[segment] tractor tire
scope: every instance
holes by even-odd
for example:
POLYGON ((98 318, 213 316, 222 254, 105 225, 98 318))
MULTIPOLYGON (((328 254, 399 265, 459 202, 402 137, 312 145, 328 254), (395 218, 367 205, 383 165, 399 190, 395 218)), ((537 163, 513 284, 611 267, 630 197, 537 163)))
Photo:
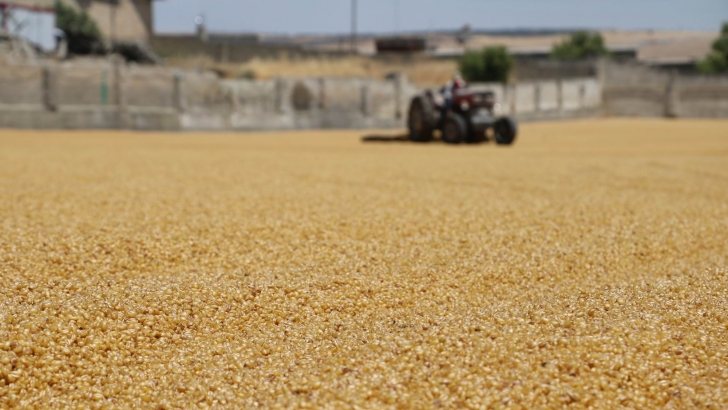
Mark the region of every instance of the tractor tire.
POLYGON ((502 145, 511 145, 516 138, 517 134, 517 127, 515 121, 509 117, 502 117, 496 121, 493 127, 494 134, 497 144, 502 145))
POLYGON ((468 139, 468 126, 464 117, 456 113, 450 113, 443 124, 442 135, 442 139, 445 143, 452 144, 458 144, 468 139))
POLYGON ((409 137, 411 141, 422 142, 430 142, 433 138, 433 132, 436 126, 436 120, 435 109, 432 103, 427 97, 421 96, 417 96, 412 99, 410 106, 408 118, 409 137))

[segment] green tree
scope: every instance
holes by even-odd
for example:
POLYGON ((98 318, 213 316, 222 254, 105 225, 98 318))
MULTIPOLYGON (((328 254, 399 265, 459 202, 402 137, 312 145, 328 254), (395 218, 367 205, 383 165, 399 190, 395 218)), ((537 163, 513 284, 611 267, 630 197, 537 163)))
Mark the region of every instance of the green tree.
POLYGON ((467 81, 476 82, 507 82, 514 64, 513 59, 505 47, 487 47, 478 51, 469 51, 459 60, 459 67, 463 76, 467 81))
POLYGON ((720 35, 712 44, 712 52, 702 61, 698 62, 697 67, 698 71, 705 74, 711 74, 724 73, 728 72, 728 23, 724 23, 720 35))
POLYGON ((596 57, 608 54, 602 35, 597 32, 578 31, 572 34, 569 39, 555 45, 554 46, 551 53, 551 57, 559 60, 577 60, 596 57))
POLYGON ((95 22, 86 12, 80 12, 71 7, 64 4, 59 0, 55 2, 56 22, 56 26, 65 33, 68 44, 68 51, 74 54, 90 54, 102 48, 102 35, 95 22))

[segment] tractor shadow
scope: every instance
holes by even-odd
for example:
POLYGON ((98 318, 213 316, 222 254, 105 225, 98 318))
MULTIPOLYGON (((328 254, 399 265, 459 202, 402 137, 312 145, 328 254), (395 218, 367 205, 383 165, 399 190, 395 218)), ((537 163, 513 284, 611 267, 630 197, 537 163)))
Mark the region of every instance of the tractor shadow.
MULTIPOLYGON (((408 134, 401 134, 399 135, 367 135, 362 137, 361 140, 364 143, 407 143, 420 145, 427 144, 446 144, 441 138, 437 137, 428 142, 423 142, 413 141, 410 139, 408 134)), ((485 139, 484 141, 472 142, 467 143, 467 145, 478 145, 489 142, 485 139)))
POLYGON ((361 141, 367 143, 377 142, 382 143, 392 143, 396 142, 403 143, 407 143, 412 142, 407 134, 402 134, 400 135, 369 135, 361 137, 361 141))

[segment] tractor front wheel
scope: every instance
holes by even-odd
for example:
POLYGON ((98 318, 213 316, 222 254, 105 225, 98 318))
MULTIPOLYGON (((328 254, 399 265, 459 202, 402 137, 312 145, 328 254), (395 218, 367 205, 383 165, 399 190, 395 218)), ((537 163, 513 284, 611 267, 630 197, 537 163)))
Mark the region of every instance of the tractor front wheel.
POLYGON ((496 121, 493 127, 494 134, 496 142, 500 145, 509 145, 513 143, 516 137, 517 133, 517 127, 515 121, 509 117, 502 117, 496 121))
POLYGON ((450 144, 458 144, 466 140, 467 140, 468 128, 465 118, 457 113, 450 113, 443 124, 442 135, 443 141, 450 144))

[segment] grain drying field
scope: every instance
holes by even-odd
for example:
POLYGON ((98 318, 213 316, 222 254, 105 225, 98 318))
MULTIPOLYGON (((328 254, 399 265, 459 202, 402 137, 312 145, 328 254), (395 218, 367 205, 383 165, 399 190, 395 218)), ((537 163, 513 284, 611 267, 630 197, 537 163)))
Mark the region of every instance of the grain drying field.
POLYGON ((402 142, 363 143, 361 132, 322 132, 226 134, 185 134, 1 131, 0 145, 0 408, 161 408, 198 407, 433 408, 727 408, 728 393, 728 121, 596 120, 523 125, 520 139, 514 147, 425 145, 402 142))

